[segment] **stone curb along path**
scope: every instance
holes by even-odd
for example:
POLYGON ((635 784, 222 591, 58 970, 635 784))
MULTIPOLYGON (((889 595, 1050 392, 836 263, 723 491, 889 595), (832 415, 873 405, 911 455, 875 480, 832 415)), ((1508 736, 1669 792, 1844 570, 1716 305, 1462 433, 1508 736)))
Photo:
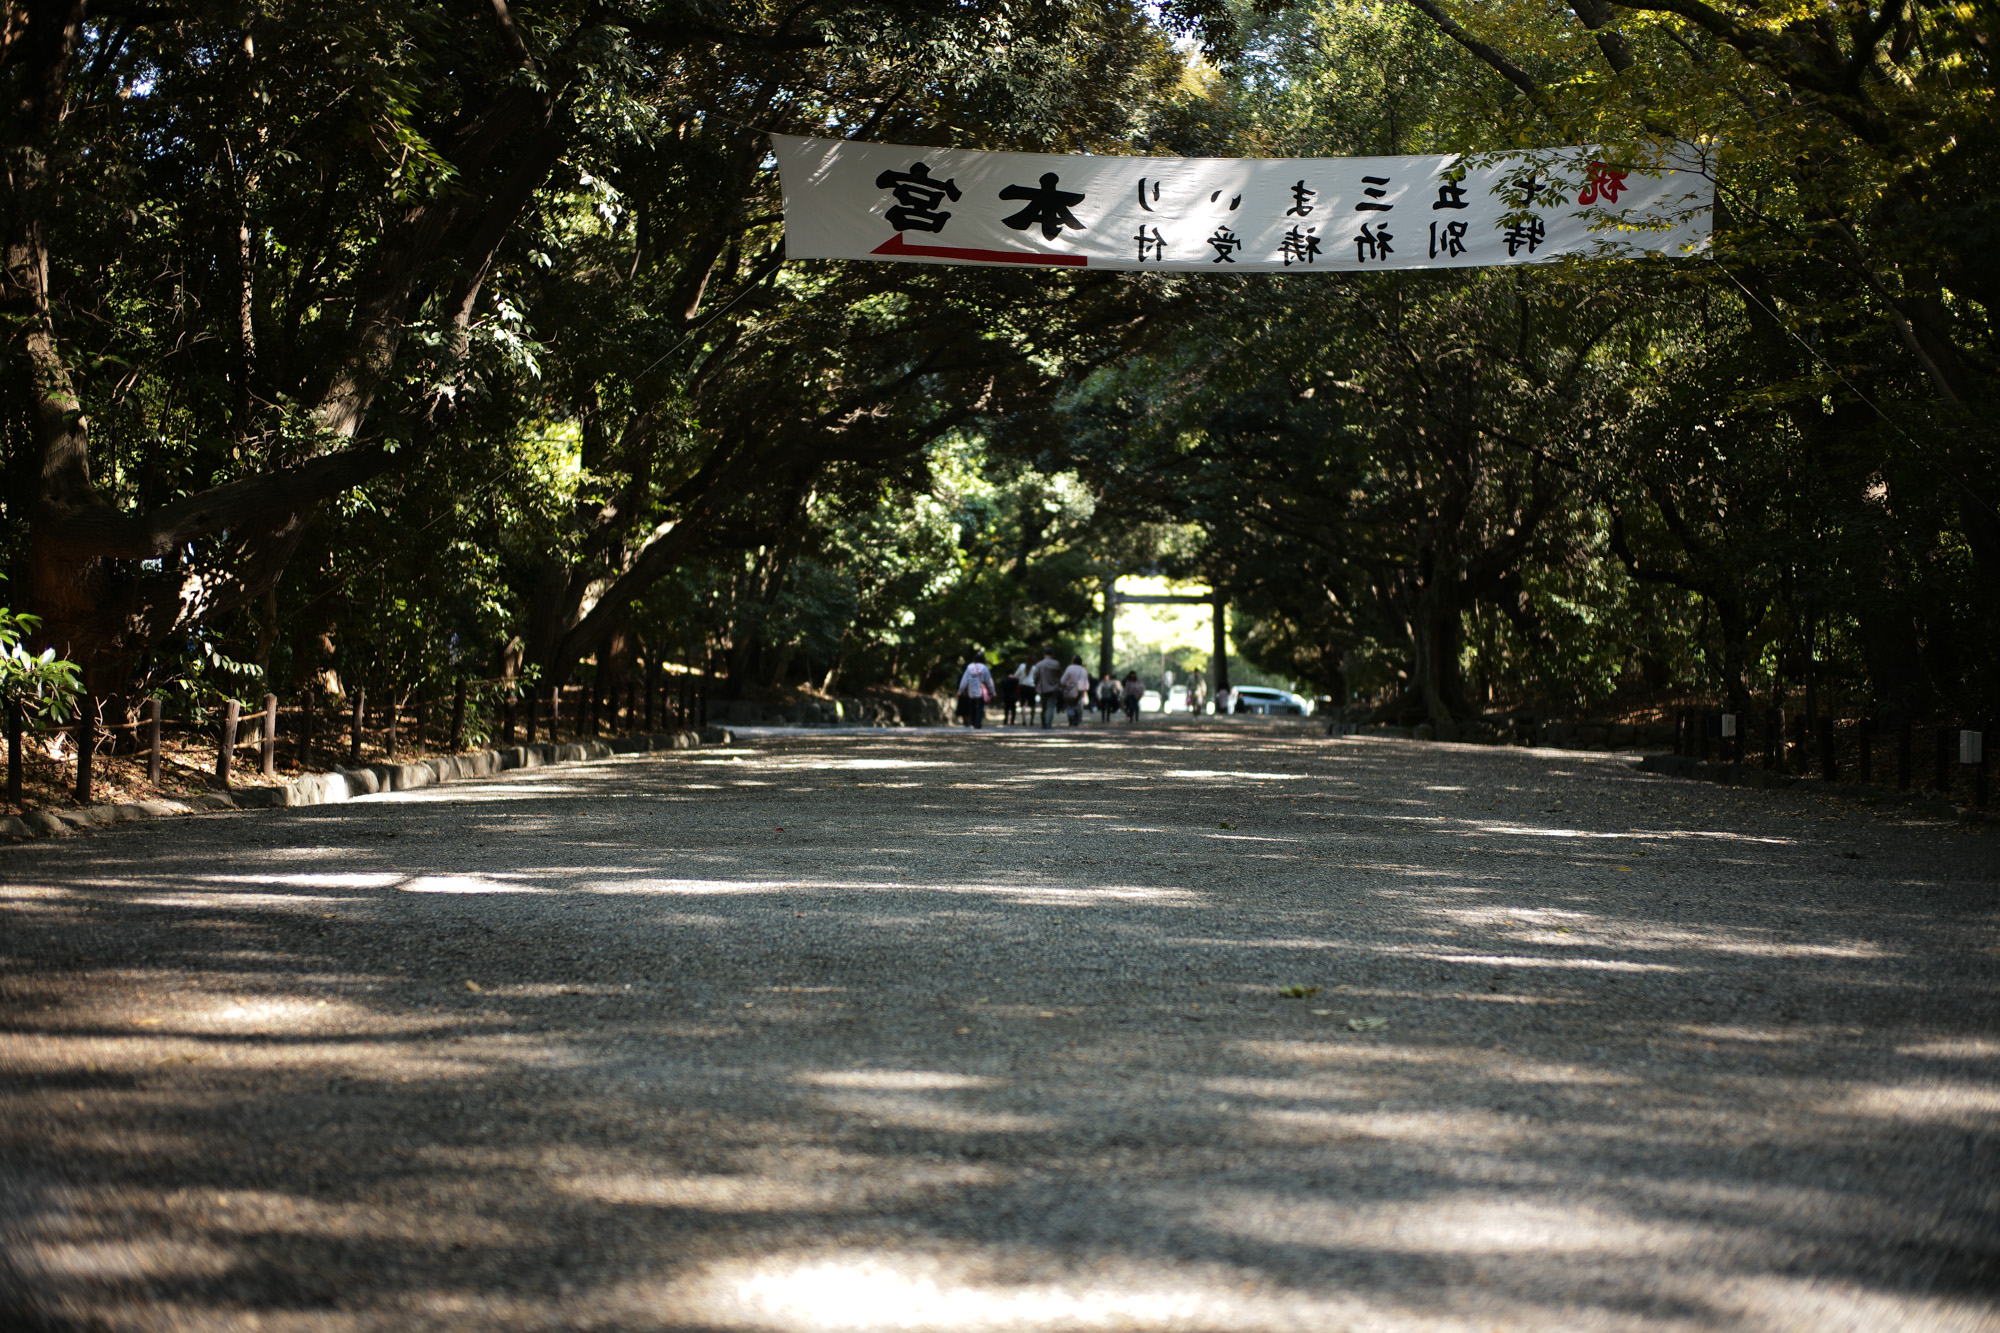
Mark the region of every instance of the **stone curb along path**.
POLYGON ((734 734, 727 728, 712 726, 700 730, 628 735, 606 741, 592 740, 563 744, 539 744, 469 752, 406 763, 380 763, 309 774, 275 787, 246 788, 236 792, 205 793, 183 799, 161 798, 123 804, 103 804, 71 810, 31 812, 22 816, 0 816, 0 840, 11 841, 47 837, 65 837, 79 831, 154 818, 214 811, 301 807, 341 802, 363 795, 417 790, 451 781, 491 776, 506 771, 594 761, 627 754, 683 750, 734 743, 734 734))

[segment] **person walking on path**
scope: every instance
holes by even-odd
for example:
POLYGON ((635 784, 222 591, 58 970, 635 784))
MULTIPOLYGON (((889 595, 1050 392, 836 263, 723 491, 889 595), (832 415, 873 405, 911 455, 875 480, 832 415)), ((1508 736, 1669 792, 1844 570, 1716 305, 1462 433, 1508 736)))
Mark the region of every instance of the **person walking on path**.
POLYGON ((1118 709, 1120 701, 1120 692, 1115 676, 1108 671, 1098 682, 1095 691, 1095 703, 1101 722, 1108 725, 1111 717, 1118 709))
POLYGON ((983 652, 973 651, 961 678, 958 690, 968 725, 974 729, 982 729, 987 704, 995 695, 995 684, 983 652))
POLYGON ((1011 725, 1015 720, 1020 682, 1014 674, 1010 673, 1001 677, 997 683, 998 695, 1003 708, 1003 725, 1011 725))
POLYGON ((1084 703, 1090 691, 1090 677, 1081 656, 1073 656, 1071 665, 1064 669, 1059 679, 1059 688, 1070 726, 1080 726, 1084 703))
POLYGON ((1190 682, 1188 690, 1188 700, 1191 713, 1198 716, 1202 713, 1205 695, 1205 681, 1200 675, 1196 675, 1190 682))
POLYGON ((1033 669, 1031 678, 1040 709, 1040 726, 1045 729, 1051 727, 1059 698, 1064 669, 1052 647, 1046 647, 1042 658, 1033 669))
POLYGON ((1144 690, 1143 684, 1137 672, 1133 671, 1127 673, 1122 690, 1124 711, 1129 723, 1136 723, 1144 690))

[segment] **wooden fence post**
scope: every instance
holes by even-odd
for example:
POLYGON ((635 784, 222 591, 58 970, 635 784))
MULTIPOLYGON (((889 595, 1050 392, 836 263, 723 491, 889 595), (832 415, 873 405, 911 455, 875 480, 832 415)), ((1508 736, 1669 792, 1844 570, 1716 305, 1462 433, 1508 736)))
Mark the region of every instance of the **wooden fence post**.
POLYGON ((299 707, 300 712, 296 760, 296 766, 303 771, 310 771, 312 764, 312 749, 317 699, 315 686, 309 685, 301 696, 299 707))
POLYGON ((1818 718, 1818 747, 1820 752, 1821 774, 1824 781, 1831 783, 1838 780, 1838 761, 1836 743, 1835 720, 1829 713, 1818 718))
POLYGON ((357 687, 353 695, 349 761, 350 765, 358 765, 360 761, 363 735, 365 711, 365 689, 357 687))
POLYGON ((275 749, 278 699, 275 693, 267 693, 263 703, 260 743, 260 771, 262 776, 270 778, 275 776, 275 749))
POLYGON ((428 736, 428 708, 429 704, 428 681, 421 681, 416 689, 413 746, 413 752, 420 756, 427 752, 428 736))
POLYGON ((157 696, 148 700, 147 714, 148 783, 156 787, 161 783, 163 770, 161 701, 157 696))
POLYGON ((9 695, 4 701, 7 757, 7 771, 5 800, 18 808, 22 802, 22 779, 23 711, 18 700, 9 695))
POLYGON ((1988 800, 1988 776, 1990 760, 1988 754, 1994 735, 1991 718, 1980 723, 1980 757, 1975 776, 1975 805, 1981 809, 1987 808, 1988 800))
POLYGON ((1876 731, 1876 720, 1872 715, 1863 717, 1859 723, 1860 750, 1859 761, 1859 782, 1864 785, 1873 784, 1873 744, 1876 731))
POLYGON ((644 690, 645 730, 650 733, 656 730, 657 675, 657 662, 649 657, 644 667, 644 690))
POLYGON ((9 697, 6 702, 7 776, 6 800, 16 807, 22 806, 23 778, 24 711, 18 698, 9 697))
POLYGON ((468 689, 464 675, 459 675, 455 682, 448 751, 457 754, 463 747, 463 741, 468 689))
POLYGON ((1973 783, 1974 789, 1973 804, 1980 809, 1984 809, 1988 802, 1988 762, 1987 751, 1993 735, 1991 720, 1977 720, 1970 730, 1970 742, 1976 748, 1974 761, 1973 783))
POLYGON ((216 775, 219 782, 226 788, 230 785, 230 776, 240 716, 240 704, 237 700, 231 699, 227 701, 221 726, 217 754, 216 775))
POLYGON ((516 705, 513 687, 509 683, 505 688, 501 703, 502 719, 502 740, 504 745, 512 747, 515 737, 515 709, 516 705))
POLYGON ((525 744, 532 745, 536 743, 540 709, 540 696, 538 691, 532 689, 527 692, 526 701, 528 705, 525 730, 525 744))
POLYGON ((97 738, 96 721, 96 701, 87 691, 80 701, 78 720, 76 728, 77 762, 75 795, 79 805, 89 805, 92 799, 94 752, 97 738))
POLYGON ((1951 772, 1953 765, 1955 742, 1955 733, 1950 727, 1941 727, 1936 730, 1934 761, 1934 784, 1939 794, 1948 798, 1951 790, 1951 772))
POLYGON ((385 748, 387 757, 394 759, 397 749, 399 726, 400 702, 393 687, 391 687, 386 701, 387 717, 385 748))

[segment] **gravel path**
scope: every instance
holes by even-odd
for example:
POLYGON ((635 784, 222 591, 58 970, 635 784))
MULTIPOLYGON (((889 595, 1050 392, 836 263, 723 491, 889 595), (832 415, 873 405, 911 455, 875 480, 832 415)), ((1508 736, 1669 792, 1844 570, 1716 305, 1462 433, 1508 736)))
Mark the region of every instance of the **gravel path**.
POLYGON ((1609 756, 1324 738, 1282 728, 778 734, 726 751, 632 758, 302 811, 166 820, 0 852, 0 1327, 34 1329, 1484 1330, 2000 1329, 2000 886, 1994 835, 1873 816, 1796 792, 1750 793, 1641 775, 1609 756))

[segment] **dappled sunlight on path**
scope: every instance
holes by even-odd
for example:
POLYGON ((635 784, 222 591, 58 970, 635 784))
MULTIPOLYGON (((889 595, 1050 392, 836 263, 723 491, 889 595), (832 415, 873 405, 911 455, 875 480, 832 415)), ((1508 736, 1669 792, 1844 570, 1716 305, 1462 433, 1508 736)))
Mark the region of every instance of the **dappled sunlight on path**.
POLYGON ((293 812, 166 821, 0 851, 1 1318, 109 1329, 1552 1329, 2000 1328, 2000 936, 1992 839, 1830 810, 1794 793, 1744 794, 1643 776, 1613 758, 1321 738, 1294 731, 777 735, 731 750, 632 759, 293 812))

